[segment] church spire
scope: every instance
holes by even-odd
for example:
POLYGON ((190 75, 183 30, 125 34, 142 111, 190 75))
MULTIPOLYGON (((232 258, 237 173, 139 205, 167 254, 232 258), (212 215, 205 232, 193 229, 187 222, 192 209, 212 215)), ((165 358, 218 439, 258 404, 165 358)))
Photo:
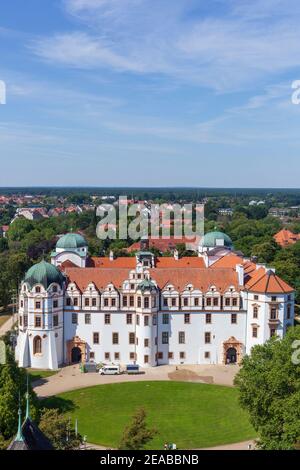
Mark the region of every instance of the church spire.
POLYGON ((27 374, 27 385, 26 402, 26 413, 25 420, 27 419, 31 419, 30 416, 30 404, 29 387, 29 374, 27 374))
POLYGON ((18 418, 18 432, 15 441, 22 442, 24 439, 22 432, 22 415, 21 406, 20 391, 19 394, 19 401, 18 418))

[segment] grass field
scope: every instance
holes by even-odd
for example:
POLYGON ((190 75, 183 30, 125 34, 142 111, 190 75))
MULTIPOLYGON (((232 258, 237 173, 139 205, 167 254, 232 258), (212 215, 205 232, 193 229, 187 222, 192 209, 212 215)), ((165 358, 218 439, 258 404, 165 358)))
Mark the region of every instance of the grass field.
POLYGON ((46 406, 57 407, 72 417, 73 421, 77 418, 80 433, 87 436, 88 442, 111 447, 117 447, 124 429, 129 423, 134 412, 140 407, 144 407, 147 413, 149 424, 158 430, 158 434, 147 448, 152 449, 162 449, 164 442, 175 442, 179 449, 199 448, 208 447, 247 440, 255 437, 255 432, 249 423, 247 415, 241 410, 238 404, 238 394, 235 388, 211 385, 191 383, 165 381, 163 382, 143 382, 102 385, 69 392, 45 400, 46 406))

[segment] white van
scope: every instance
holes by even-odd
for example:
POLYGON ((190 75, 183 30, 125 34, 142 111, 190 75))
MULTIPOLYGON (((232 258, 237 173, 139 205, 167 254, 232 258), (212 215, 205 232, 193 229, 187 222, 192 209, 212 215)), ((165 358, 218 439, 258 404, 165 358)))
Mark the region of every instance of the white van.
POLYGON ((120 366, 118 365, 108 365, 110 366, 105 366, 100 369, 99 372, 100 375, 119 375, 120 373, 120 366))

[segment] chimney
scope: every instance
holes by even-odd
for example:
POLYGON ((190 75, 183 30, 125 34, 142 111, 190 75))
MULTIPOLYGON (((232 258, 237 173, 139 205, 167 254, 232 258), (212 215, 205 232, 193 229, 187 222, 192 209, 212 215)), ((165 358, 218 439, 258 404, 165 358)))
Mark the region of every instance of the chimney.
POLYGON ((111 262, 112 261, 114 260, 114 252, 111 250, 109 254, 109 258, 111 262))
POLYGON ((236 266, 236 271, 238 275, 239 286, 244 286, 244 266, 240 264, 236 266))
POLYGON ((175 249, 174 252, 174 258, 177 262, 179 259, 179 253, 177 249, 175 249))

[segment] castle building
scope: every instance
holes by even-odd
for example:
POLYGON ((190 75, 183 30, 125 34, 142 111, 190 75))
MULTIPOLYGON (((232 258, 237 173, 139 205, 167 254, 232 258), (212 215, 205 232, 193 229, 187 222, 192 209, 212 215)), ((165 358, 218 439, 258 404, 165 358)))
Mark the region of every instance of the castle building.
POLYGON ((19 311, 19 331, 16 356, 21 367, 57 369, 59 365, 93 361, 97 363, 138 364, 143 367, 167 364, 218 364, 239 363, 244 355, 249 353, 254 345, 262 344, 274 335, 283 336, 288 327, 294 324, 294 289, 276 275, 275 271, 243 257, 241 253, 235 252, 230 238, 220 232, 212 232, 203 237, 198 257, 179 257, 175 249, 174 257, 155 257, 143 242, 143 249, 134 256, 114 258, 113 253, 108 257, 88 257, 88 244, 81 235, 71 233, 61 237, 51 257, 51 264, 42 261, 29 269, 21 285, 19 311))

